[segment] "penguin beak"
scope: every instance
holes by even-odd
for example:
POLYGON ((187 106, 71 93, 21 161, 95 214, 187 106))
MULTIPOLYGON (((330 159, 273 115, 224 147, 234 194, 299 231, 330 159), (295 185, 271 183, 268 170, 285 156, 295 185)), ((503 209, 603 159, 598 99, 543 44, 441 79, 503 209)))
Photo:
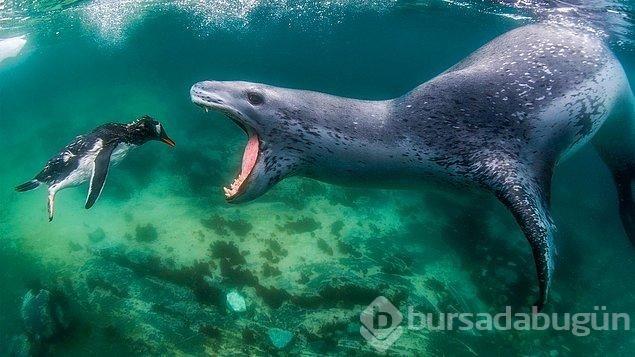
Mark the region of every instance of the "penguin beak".
POLYGON ((162 135, 160 139, 161 141, 170 146, 173 147, 177 144, 164 133, 162 133, 162 135))

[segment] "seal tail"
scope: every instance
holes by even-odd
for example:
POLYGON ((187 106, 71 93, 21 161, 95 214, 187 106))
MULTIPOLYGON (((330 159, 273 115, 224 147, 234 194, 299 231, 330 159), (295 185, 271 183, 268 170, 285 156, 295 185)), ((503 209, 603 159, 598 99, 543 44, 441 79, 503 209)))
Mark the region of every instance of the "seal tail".
POLYGON ((21 192, 23 192, 35 189, 36 188, 40 185, 40 181, 34 179, 29 181, 15 187, 16 191, 21 192))
POLYGON ((635 201, 632 191, 633 182, 635 178, 635 96, 630 92, 624 109, 616 111, 615 116, 607 120, 594 139, 594 144, 600 156, 611 172, 617 191, 619 213, 625 233, 633 246, 635 247, 635 201))
POLYGON ((635 200, 633 199, 632 188, 633 179, 635 178, 635 169, 627 173, 617 172, 612 173, 616 186, 618 195, 619 209, 619 213, 624 230, 632 245, 635 246, 635 200))

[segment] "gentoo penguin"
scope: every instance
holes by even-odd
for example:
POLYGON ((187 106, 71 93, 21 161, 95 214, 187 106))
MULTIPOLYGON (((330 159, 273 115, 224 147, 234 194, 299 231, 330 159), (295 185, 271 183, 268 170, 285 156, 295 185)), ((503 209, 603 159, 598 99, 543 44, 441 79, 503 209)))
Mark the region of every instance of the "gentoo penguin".
POLYGON ((32 190, 43 184, 48 184, 48 203, 47 207, 49 221, 53 220, 55 195, 60 190, 65 188, 79 185, 90 179, 90 184, 85 206, 86 210, 91 208, 101 194, 108 172, 110 163, 116 164, 122 160, 130 149, 141 145, 151 140, 159 140, 170 146, 175 146, 174 141, 168 137, 161 123, 146 115, 129 124, 115 123, 107 123, 96 128, 87 134, 78 136, 56 155, 49 159, 44 168, 31 180, 16 187, 17 191, 22 192, 32 190))

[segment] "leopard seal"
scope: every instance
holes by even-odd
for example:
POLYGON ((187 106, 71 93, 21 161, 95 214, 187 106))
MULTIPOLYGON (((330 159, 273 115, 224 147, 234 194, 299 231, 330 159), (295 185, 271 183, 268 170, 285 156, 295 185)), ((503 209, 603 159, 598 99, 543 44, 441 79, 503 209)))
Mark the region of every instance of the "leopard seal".
POLYGON ((635 175, 635 101, 623 68, 601 38, 584 30, 552 24, 538 23, 517 28, 499 36, 447 70, 398 98, 378 101, 351 99, 310 91, 281 88, 248 82, 208 81, 196 83, 191 89, 191 99, 194 104, 223 113, 243 128, 248 138, 239 175, 225 191, 229 202, 243 202, 255 199, 285 177, 298 175, 336 184, 355 185, 370 182, 389 187, 411 187, 430 179, 483 188, 493 193, 512 213, 531 246, 538 279, 539 297, 535 304, 541 310, 547 301, 554 270, 555 230, 550 207, 550 188, 553 171, 557 164, 588 142, 592 142, 611 171, 618 189, 620 213, 627 234, 635 244, 635 205, 631 192, 631 184, 635 175))

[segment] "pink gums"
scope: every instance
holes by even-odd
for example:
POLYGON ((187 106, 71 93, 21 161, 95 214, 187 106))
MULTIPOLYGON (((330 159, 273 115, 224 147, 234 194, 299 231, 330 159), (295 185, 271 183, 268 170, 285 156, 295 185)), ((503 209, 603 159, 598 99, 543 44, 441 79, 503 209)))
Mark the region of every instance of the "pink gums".
POLYGON ((249 136, 249 137, 243 156, 241 171, 238 176, 230 186, 229 188, 224 188, 225 195, 227 198, 231 198, 239 193, 240 189, 251 173, 257 162, 259 150, 259 140, 257 135, 253 134, 249 136))
POLYGON ((257 135, 251 135, 245 148, 244 154, 243 155, 242 168, 240 176, 244 176, 246 178, 250 174, 254 167, 256 163, 258 156, 259 144, 259 140, 257 135))

